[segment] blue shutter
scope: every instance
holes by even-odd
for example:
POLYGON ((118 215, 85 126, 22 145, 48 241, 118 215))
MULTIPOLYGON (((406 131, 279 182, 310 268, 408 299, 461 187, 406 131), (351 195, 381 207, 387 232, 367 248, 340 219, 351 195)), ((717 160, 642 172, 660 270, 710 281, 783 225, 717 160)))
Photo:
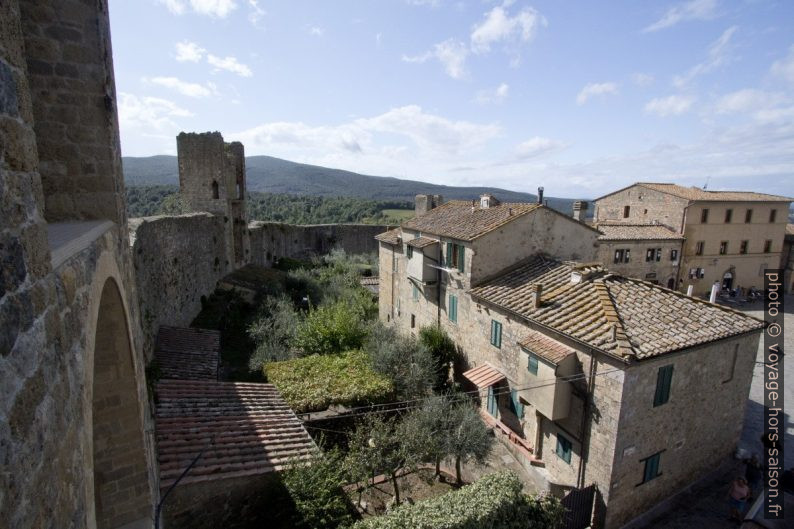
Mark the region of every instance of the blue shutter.
POLYGON ((564 461, 569 464, 571 461, 572 443, 566 438, 561 434, 557 433, 557 439, 556 454, 564 461))
POLYGON ((511 400, 512 410, 516 416, 520 419, 524 417, 524 407, 520 400, 518 395, 517 390, 511 390, 511 400))
POLYGON ((450 294, 449 299, 448 316, 451 321, 457 323, 457 297, 450 294))
POLYGON ((465 269, 465 247, 461 245, 457 245, 458 255, 458 271, 462 273, 465 269))
POLYGON ((531 374, 536 375, 538 374, 538 366, 539 362, 538 357, 530 353, 528 359, 528 370, 531 374))
POLYGON ((657 382, 654 400, 654 407, 662 405, 668 402, 669 400, 673 370, 673 366, 671 365, 660 367, 657 376, 657 382))
POLYGON ((446 247, 446 267, 450 267, 452 266, 453 256, 453 243, 449 242, 447 242, 446 247))
POLYGON ((488 412, 494 417, 498 417, 498 401, 496 396, 494 393, 493 386, 488 386, 487 406, 488 412))

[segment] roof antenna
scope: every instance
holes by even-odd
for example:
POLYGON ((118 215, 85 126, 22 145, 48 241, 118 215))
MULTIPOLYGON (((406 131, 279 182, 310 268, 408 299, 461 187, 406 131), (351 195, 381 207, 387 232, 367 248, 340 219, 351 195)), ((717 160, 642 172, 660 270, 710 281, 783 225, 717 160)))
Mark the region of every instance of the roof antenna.
POLYGON ((707 190, 707 188, 710 178, 710 174, 707 178, 706 182, 703 187, 703 190, 707 190))

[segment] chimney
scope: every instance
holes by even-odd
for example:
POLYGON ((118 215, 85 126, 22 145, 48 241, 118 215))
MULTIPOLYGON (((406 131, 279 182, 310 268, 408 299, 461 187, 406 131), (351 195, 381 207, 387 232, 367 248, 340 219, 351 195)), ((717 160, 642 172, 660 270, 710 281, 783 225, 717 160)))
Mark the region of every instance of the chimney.
POLYGON ((417 194, 415 197, 415 215, 418 216, 424 215, 432 209, 433 209, 433 203, 432 196, 425 194, 417 194))
POLYGON ((441 206, 443 203, 443 196, 438 194, 434 195, 432 195, 432 206, 433 208, 441 206))
POLYGON ((533 284, 531 287, 531 293, 530 293, 532 304, 534 308, 539 308, 541 305, 542 285, 538 284, 533 284))
POLYGON ((538 204, 542 204, 544 203, 543 200, 544 188, 542 187, 538 187, 537 198, 537 202, 538 204))
POLYGON ((583 222, 585 221, 586 213, 588 209, 588 202, 584 201, 575 201, 573 204, 573 219, 583 222))
POLYGON ((720 283, 716 280, 712 287, 709 301, 712 303, 716 303, 716 299, 718 294, 720 290, 720 283))
POLYGON ((500 203, 493 195, 487 193, 480 196, 480 208, 485 209, 496 206, 500 203))

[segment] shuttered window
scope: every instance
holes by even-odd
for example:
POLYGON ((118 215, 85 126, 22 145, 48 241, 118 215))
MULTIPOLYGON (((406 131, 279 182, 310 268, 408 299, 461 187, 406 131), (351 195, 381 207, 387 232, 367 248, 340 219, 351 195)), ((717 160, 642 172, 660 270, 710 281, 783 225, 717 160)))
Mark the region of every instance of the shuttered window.
POLYGON ((456 245, 458 253, 457 264, 457 268, 459 272, 463 273, 465 269, 465 247, 461 245, 456 245))
POLYGON ((446 247, 446 259, 445 263, 448 268, 452 267, 453 265, 453 260, 454 244, 450 242, 447 242, 446 247))
POLYGON ((521 420, 524 416, 524 407, 519 398, 517 390, 511 390, 511 411, 521 420))
POLYGON ((502 332, 502 324, 496 320, 492 320, 491 331, 490 343, 497 348, 501 348, 502 332))
POLYGON ((412 296, 414 301, 418 301, 419 299, 419 291, 418 287, 414 284, 413 286, 412 284, 412 296))
POLYGON ((643 479, 642 483, 645 483, 661 475, 660 468, 660 463, 661 451, 651 456, 644 460, 644 470, 643 479))
POLYGON ((572 444, 571 441, 564 437, 562 434, 558 433, 557 438, 556 454, 564 461, 569 464, 571 463, 572 444))
POLYGON ((662 405, 669 401, 672 377, 673 373, 673 366, 671 365, 660 367, 657 376, 657 382, 654 400, 654 407, 662 405))
POLYGON ((449 320, 453 322, 453 323, 457 323, 457 310, 458 300, 456 296, 449 294, 448 314, 449 320))
POLYGON ((532 354, 529 354, 528 363, 528 370, 531 374, 536 375, 538 374, 538 368, 539 362, 538 357, 532 354))

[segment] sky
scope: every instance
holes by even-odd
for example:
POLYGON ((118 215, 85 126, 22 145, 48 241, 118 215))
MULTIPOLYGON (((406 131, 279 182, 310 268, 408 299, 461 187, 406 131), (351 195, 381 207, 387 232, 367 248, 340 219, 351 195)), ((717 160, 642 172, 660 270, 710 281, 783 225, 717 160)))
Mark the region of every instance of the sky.
POLYGON ((672 182, 715 190, 744 189, 794 196, 794 2, 784 0, 590 1, 317 0, 110 0, 111 28, 123 156, 176 154, 175 136, 181 131, 221 131, 227 141, 242 141, 247 155, 264 155, 374 175, 399 177, 449 185, 482 185, 532 192, 542 185, 548 197, 596 197, 638 181, 672 182))

